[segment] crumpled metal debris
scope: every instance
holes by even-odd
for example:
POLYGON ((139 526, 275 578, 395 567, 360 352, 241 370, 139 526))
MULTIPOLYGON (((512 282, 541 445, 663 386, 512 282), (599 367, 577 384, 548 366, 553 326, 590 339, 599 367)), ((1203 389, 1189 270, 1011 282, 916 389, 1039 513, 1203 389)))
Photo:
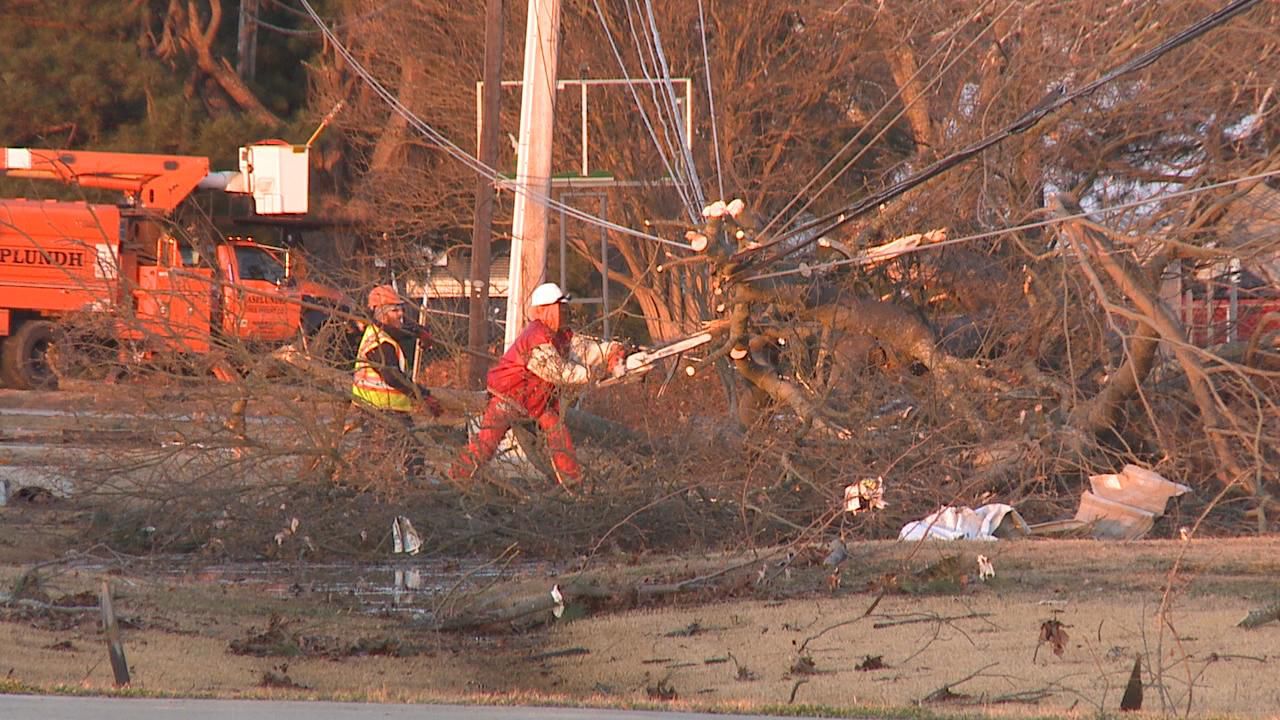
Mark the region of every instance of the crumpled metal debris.
POLYGON ((977 555, 977 563, 979 570, 979 579, 984 582, 995 577, 995 570, 993 564, 987 556, 983 555, 977 555))
POLYGON ((1152 528, 1156 519, 1164 514, 1169 499, 1190 492, 1190 487, 1170 481, 1153 471, 1128 463, 1120 473, 1095 475, 1090 477, 1091 491, 1084 491, 1075 521, 1092 525, 1092 536, 1099 539, 1137 539, 1148 533, 1152 528))
POLYGON ((552 609, 553 616, 558 619, 562 617, 565 611, 565 605, 563 595, 556 583, 550 591, 551 598, 555 604, 552 609))

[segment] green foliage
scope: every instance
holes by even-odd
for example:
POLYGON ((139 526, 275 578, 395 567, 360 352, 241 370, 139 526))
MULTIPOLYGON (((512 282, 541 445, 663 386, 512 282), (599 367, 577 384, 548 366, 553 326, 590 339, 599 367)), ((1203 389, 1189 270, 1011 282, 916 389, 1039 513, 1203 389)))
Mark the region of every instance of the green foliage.
MULTIPOLYGON (((310 20, 293 16, 264 15, 266 21, 303 30, 297 34, 281 34, 264 27, 259 31, 257 77, 249 85, 265 106, 285 121, 284 127, 266 127, 254 122, 223 98, 211 79, 199 72, 188 47, 163 60, 153 51, 161 35, 166 3, 107 3, 96 0, 71 0, 55 3, 15 0, 0 10, 0 95, 6 110, 0 114, 0 145, 208 155, 217 168, 233 168, 239 145, 274 136, 294 142, 303 142, 322 114, 306 111, 308 90, 303 63, 314 61, 321 48, 318 35, 310 31, 310 20)), ((236 50, 237 3, 225 2, 214 52, 234 63, 236 50)), ((194 3, 202 8, 201 23, 208 19, 205 3, 194 3)))
POLYGON ((181 91, 181 86, 157 64, 140 57, 136 42, 137 18, 120 12, 119 4, 81 1, 56 4, 21 3, 10 9, 0 27, 0 42, 7 50, 0 55, 0 95, 5 98, 6 112, 0 115, 0 137, 8 144, 94 145, 103 143, 122 126, 147 118, 149 98, 181 91))

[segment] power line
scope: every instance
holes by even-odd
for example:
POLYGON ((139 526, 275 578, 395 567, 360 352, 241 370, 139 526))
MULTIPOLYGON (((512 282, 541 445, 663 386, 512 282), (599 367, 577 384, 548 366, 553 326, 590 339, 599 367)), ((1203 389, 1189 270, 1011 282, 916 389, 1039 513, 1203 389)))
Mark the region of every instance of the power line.
POLYGON ((699 20, 699 25, 707 91, 709 112, 719 195, 720 200, 725 197, 718 133, 718 128, 708 53, 707 38, 703 0, 698 0, 699 20))
POLYGON ((1255 5, 1260 0, 1235 0, 1227 6, 1205 17, 1144 53, 1116 67, 1095 80, 1072 92, 1061 86, 1049 92, 1034 106, 1006 127, 967 147, 934 163, 921 171, 856 203, 818 218, 755 248, 738 253, 735 257, 741 259, 743 268, 778 260, 814 242, 817 238, 845 224, 888 201, 964 162, 1009 137, 1026 131, 1052 112, 1079 98, 1090 94, 1099 88, 1124 75, 1149 66, 1162 56, 1196 38, 1255 5), (771 254, 763 253, 767 249, 803 232, 813 232, 813 238, 771 254))
MULTIPOLYGON (((1063 222, 1087 218, 1093 215, 1106 215, 1146 205, 1195 195, 1229 186, 1280 176, 1280 169, 1219 182, 1200 187, 1154 196, 1091 211, 964 236, 901 250, 894 257, 1010 234, 1027 230, 1052 226, 1063 222)), ((864 264, 875 259, 866 251, 853 257, 804 267, 759 274, 742 278, 743 282, 814 272, 847 265, 864 264)))
MULTIPOLYGON (((685 160, 698 208, 706 205, 705 198, 689 145, 681 140, 682 135, 679 131, 679 106, 669 66, 661 40, 654 13, 652 0, 645 0, 652 43, 661 66, 663 85, 670 106, 671 118, 681 155, 685 160)), ((686 107, 686 113, 691 113, 692 109, 686 107)))
MULTIPOLYGON (((915 81, 942 51, 951 45, 962 26, 958 26, 949 42, 941 45, 925 62, 919 66, 914 74, 899 86, 897 90, 872 116, 831 158, 814 176, 760 231, 760 237, 767 237, 768 232, 783 216, 817 182, 821 175, 834 166, 839 158, 848 151, 904 91, 907 84, 915 81)), ((796 218, 806 210, 876 144, 913 105, 921 100, 922 94, 906 104, 856 153, 835 172, 795 213, 796 218)), ((1023 5, 1023 0, 1011 0, 950 62, 946 63, 926 84, 925 90, 936 83, 940 83, 945 73, 952 67, 1012 8, 1023 5)), ((973 14, 974 19, 980 17, 987 7, 985 2, 973 14)))
POLYGON ((445 135, 420 118, 400 102, 399 98, 380 83, 372 75, 326 25, 307 0, 299 0, 329 41, 352 69, 398 114, 420 133, 437 144, 448 154, 458 160, 478 174, 494 182, 496 186, 522 193, 531 200, 562 212, 569 216, 584 222, 635 237, 691 250, 688 244, 670 240, 636 230, 608 221, 518 184, 509 183, 493 168, 488 166, 453 142, 445 135))
POLYGON ((684 160, 684 155, 676 150, 679 140, 678 120, 668 121, 667 108, 659 99, 659 90, 664 88, 657 88, 658 62, 651 34, 644 22, 645 15, 639 6, 639 0, 628 0, 623 4, 627 14, 628 26, 637 55, 641 72, 646 80, 650 98, 656 112, 667 152, 675 169, 672 174, 673 180, 679 184, 691 222, 696 222, 703 204, 699 199, 700 191, 693 177, 687 172, 688 168, 676 159, 684 160), (639 24, 646 30, 644 36, 646 41, 643 45, 636 29, 638 19, 639 24), (635 18, 631 13, 635 4, 635 18), (654 67, 651 74, 650 63, 654 67), (649 59, 646 63, 646 50, 649 59))
MULTIPOLYGON (((317 29, 309 30, 289 28, 274 24, 263 19, 258 12, 250 11, 245 13, 253 19, 254 23, 264 28, 280 34, 292 36, 310 36, 322 34, 322 30, 317 29)), ((334 24, 331 29, 336 30, 359 24, 380 14, 403 0, 387 0, 383 4, 362 15, 351 18, 344 22, 334 24)), ((290 7, 282 2, 276 2, 275 5, 281 9, 302 17, 307 17, 306 13, 290 7)))
MULTIPOLYGON (((690 214, 691 221, 696 221, 697 215, 691 199, 681 184, 677 172, 672 166, 649 117, 648 113, 635 88, 628 70, 598 0, 593 0, 599 19, 624 79, 627 83, 627 87, 636 105, 642 120, 658 154, 672 180, 677 191, 690 214)), ((638 41, 633 32, 633 38, 638 46, 638 41)), ((664 126, 664 138, 667 130, 664 126)), ((641 62, 643 67, 643 56, 641 62)))

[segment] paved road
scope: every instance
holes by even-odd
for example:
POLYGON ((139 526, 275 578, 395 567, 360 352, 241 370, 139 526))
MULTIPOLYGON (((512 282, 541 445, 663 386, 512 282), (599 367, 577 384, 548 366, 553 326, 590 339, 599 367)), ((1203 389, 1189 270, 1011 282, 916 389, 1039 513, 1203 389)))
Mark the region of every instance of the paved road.
POLYGON ((403 705, 235 700, 133 699, 0 695, 0 718, 7 720, 225 720, 409 720, 587 720, 595 717, 610 720, 764 720, 765 716, 724 715, 565 708, 434 705, 403 705))

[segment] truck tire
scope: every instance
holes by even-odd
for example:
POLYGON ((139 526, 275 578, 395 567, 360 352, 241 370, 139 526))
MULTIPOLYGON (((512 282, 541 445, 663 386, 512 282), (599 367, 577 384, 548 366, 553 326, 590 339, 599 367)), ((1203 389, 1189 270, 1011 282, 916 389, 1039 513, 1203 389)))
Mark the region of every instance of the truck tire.
POLYGON ((3 346, 0 350, 0 375, 9 387, 30 390, 57 390, 58 381, 50 354, 54 338, 54 329, 52 324, 46 321, 31 321, 21 325, 16 332, 4 340, 3 346))

